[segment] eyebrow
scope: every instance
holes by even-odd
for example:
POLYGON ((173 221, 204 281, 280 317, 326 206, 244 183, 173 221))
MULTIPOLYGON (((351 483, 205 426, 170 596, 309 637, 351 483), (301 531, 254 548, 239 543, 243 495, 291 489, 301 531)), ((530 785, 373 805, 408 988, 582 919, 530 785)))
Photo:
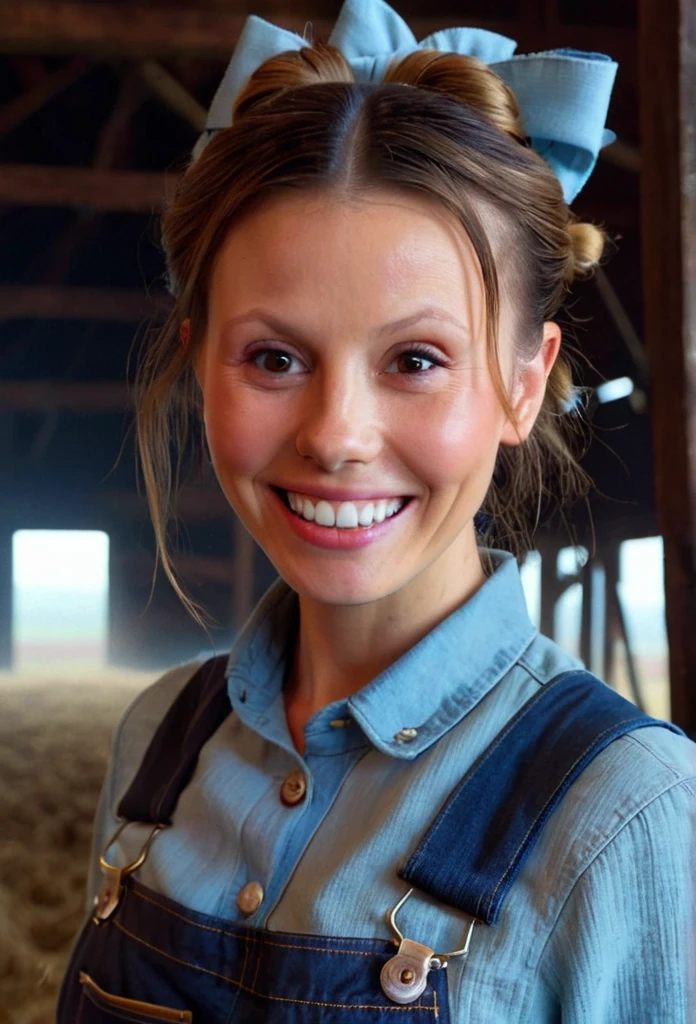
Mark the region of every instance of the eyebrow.
MULTIPOLYGON (((465 333, 470 333, 467 325, 443 308, 435 306, 427 306, 406 317, 385 324, 375 330, 377 334, 392 334, 411 327, 424 320, 438 320, 450 323, 465 333)), ((294 325, 281 319, 275 315, 260 308, 256 308, 228 320, 223 325, 223 330, 250 322, 261 321, 274 331, 287 334, 301 335, 303 332, 294 325)))

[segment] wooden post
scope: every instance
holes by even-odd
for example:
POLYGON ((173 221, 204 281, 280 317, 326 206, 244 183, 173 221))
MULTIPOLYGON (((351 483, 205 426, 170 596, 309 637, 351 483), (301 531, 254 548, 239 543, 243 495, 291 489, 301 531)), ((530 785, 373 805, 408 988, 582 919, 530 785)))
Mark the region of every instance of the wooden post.
POLYGON ((696 734, 696 187, 696 15, 694 0, 641 0, 639 35, 642 172, 642 241, 646 340, 650 357, 657 507, 665 548, 666 619, 670 651, 671 712, 674 721, 691 734, 696 734))

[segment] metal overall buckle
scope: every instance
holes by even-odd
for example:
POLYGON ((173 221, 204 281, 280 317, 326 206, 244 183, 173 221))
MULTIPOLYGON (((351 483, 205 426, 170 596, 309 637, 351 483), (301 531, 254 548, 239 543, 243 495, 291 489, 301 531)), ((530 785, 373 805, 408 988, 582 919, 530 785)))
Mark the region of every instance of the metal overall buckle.
POLYGON ((387 962, 382 969, 380 979, 383 991, 390 1000, 398 1004, 408 1004, 417 1000, 426 988, 429 971, 445 969, 450 959, 467 956, 476 919, 471 919, 463 948, 447 953, 437 953, 429 947, 404 937, 397 925, 395 919, 398 912, 415 890, 411 888, 388 914, 388 921, 399 940, 399 949, 396 955, 387 962))
POLYGON ((124 879, 143 864, 147 857, 151 845, 156 835, 169 826, 162 824, 156 824, 136 859, 129 865, 119 868, 109 864, 105 858, 109 849, 115 842, 130 822, 124 819, 107 844, 99 858, 99 864, 103 877, 101 888, 94 901, 94 913, 92 919, 95 924, 108 919, 117 907, 121 897, 124 879))

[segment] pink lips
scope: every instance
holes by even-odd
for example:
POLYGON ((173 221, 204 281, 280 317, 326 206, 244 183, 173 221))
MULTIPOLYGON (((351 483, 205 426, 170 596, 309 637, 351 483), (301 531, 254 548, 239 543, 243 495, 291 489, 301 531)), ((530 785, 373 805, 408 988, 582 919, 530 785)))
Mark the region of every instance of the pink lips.
MULTIPOLYGON (((390 518, 366 528, 347 529, 323 527, 303 519, 288 508, 281 497, 273 490, 274 499, 289 525, 298 536, 312 544, 327 549, 351 551, 365 547, 379 539, 396 526, 397 521, 401 520, 415 502, 408 500, 401 510, 390 518)), ((345 500, 361 500, 355 495, 349 498, 332 496, 342 492, 332 492, 330 498, 325 491, 320 493, 315 489, 311 492, 328 500, 340 501, 345 500)), ((374 491, 372 495, 365 494, 365 498, 374 496, 374 491)))

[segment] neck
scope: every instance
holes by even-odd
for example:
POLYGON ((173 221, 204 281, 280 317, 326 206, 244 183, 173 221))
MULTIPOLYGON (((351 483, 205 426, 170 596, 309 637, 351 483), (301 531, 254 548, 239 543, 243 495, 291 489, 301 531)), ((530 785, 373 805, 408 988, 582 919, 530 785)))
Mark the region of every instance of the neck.
POLYGON ((300 597, 300 625, 291 673, 285 691, 288 718, 296 745, 301 738, 303 725, 314 713, 332 702, 348 698, 387 668, 479 589, 485 579, 472 531, 471 541, 454 550, 450 549, 415 579, 395 593, 368 604, 349 606, 328 605, 300 597))

